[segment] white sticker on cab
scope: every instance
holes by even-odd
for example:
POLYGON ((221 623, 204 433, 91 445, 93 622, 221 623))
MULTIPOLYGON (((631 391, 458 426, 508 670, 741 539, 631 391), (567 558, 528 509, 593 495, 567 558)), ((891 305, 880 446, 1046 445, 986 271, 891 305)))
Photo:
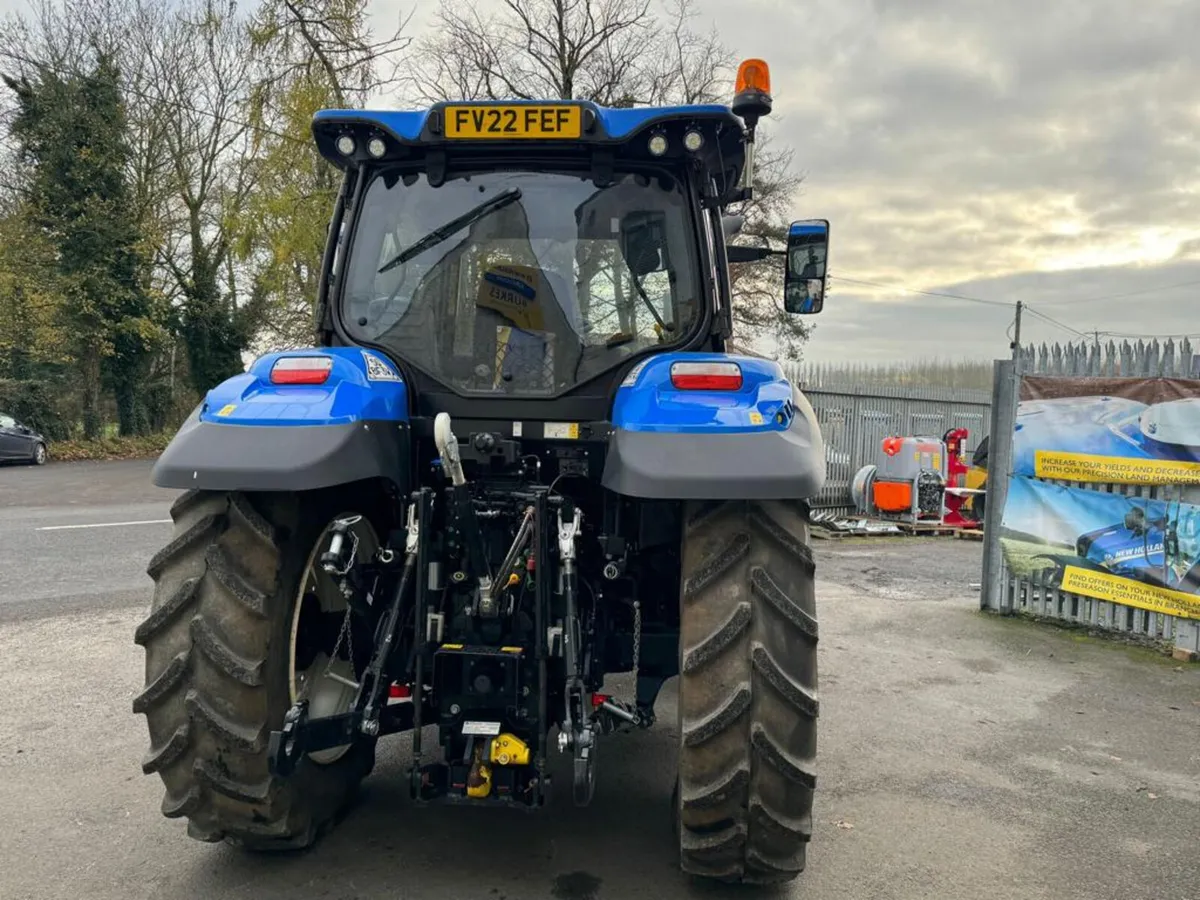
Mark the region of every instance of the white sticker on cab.
POLYGON ((546 422, 544 426, 544 439, 560 439, 573 440, 578 439, 579 431, 579 427, 578 423, 568 423, 546 422))

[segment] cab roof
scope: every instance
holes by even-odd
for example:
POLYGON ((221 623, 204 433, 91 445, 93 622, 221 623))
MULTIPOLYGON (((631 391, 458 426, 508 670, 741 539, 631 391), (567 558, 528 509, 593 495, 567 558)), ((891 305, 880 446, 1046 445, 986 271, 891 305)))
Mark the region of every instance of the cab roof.
POLYGON ((423 162, 425 157, 436 155, 440 166, 448 159, 456 163, 466 159, 497 161, 584 159, 605 153, 614 161, 679 161, 690 156, 715 176, 720 193, 738 183, 745 161, 745 126, 729 107, 720 104, 622 108, 605 107, 586 101, 465 101, 439 103, 425 110, 322 110, 315 115, 311 128, 319 151, 330 163, 342 169, 378 162, 423 162), (531 116, 535 108, 554 110, 579 109, 579 136, 562 138, 474 136, 470 139, 446 136, 447 115, 464 109, 479 115, 531 116), (698 150, 686 150, 683 137, 690 132, 699 132, 703 142, 698 150), (661 134, 667 141, 666 151, 657 156, 650 151, 650 139, 661 134), (383 156, 374 156, 367 150, 374 137, 384 142, 383 156), (337 140, 346 134, 355 141, 349 154, 340 151, 337 140))

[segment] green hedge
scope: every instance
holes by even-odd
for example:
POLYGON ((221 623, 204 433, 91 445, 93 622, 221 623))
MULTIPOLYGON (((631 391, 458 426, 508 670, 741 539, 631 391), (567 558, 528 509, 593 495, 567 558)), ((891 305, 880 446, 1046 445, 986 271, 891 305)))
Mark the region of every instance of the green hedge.
POLYGON ((52 440, 60 440, 70 437, 71 428, 69 420, 64 416, 59 403, 60 392, 55 391, 53 385, 37 380, 20 380, 0 379, 0 411, 12 416, 22 423, 52 440))

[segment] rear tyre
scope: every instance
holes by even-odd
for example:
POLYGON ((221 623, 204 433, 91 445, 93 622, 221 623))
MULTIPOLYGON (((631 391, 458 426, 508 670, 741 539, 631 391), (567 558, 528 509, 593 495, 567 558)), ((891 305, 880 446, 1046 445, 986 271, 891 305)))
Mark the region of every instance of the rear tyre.
POLYGON ((294 610, 307 579, 311 551, 333 517, 348 512, 326 496, 205 492, 192 491, 178 498, 171 511, 176 535, 147 566, 156 587, 150 615, 136 630, 135 639, 146 651, 146 687, 133 701, 133 711, 147 717, 151 745, 142 765, 145 774, 158 772, 166 788, 161 810, 166 817, 187 817, 189 836, 205 842, 225 840, 251 850, 298 849, 309 845, 345 811, 374 762, 375 741, 362 736, 327 766, 305 757, 286 782, 270 776, 266 750, 270 731, 280 728, 292 696, 294 610))
POLYGON ((798 503, 733 501, 689 505, 684 533, 679 700, 681 740, 677 807, 682 867, 687 873, 728 881, 767 884, 791 881, 804 869, 812 825, 817 719, 817 633, 813 559, 808 543, 807 511, 798 503))

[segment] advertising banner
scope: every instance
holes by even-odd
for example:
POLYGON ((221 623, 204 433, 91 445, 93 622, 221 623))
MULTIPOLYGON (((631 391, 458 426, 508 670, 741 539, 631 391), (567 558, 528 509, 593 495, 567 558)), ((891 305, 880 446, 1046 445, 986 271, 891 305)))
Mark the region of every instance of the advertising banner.
POLYGON ((1022 377, 1014 438, 1014 475, 1090 483, 1158 485, 1200 484, 1200 380, 1169 378, 1126 378, 1053 376, 1022 377))
POLYGON ((1020 578, 1039 574, 1043 583, 1071 593, 1185 618, 1200 619, 1200 506, 1171 500, 1151 500, 1080 488, 1065 487, 1017 476, 1010 481, 999 539, 1009 570, 1020 578))

